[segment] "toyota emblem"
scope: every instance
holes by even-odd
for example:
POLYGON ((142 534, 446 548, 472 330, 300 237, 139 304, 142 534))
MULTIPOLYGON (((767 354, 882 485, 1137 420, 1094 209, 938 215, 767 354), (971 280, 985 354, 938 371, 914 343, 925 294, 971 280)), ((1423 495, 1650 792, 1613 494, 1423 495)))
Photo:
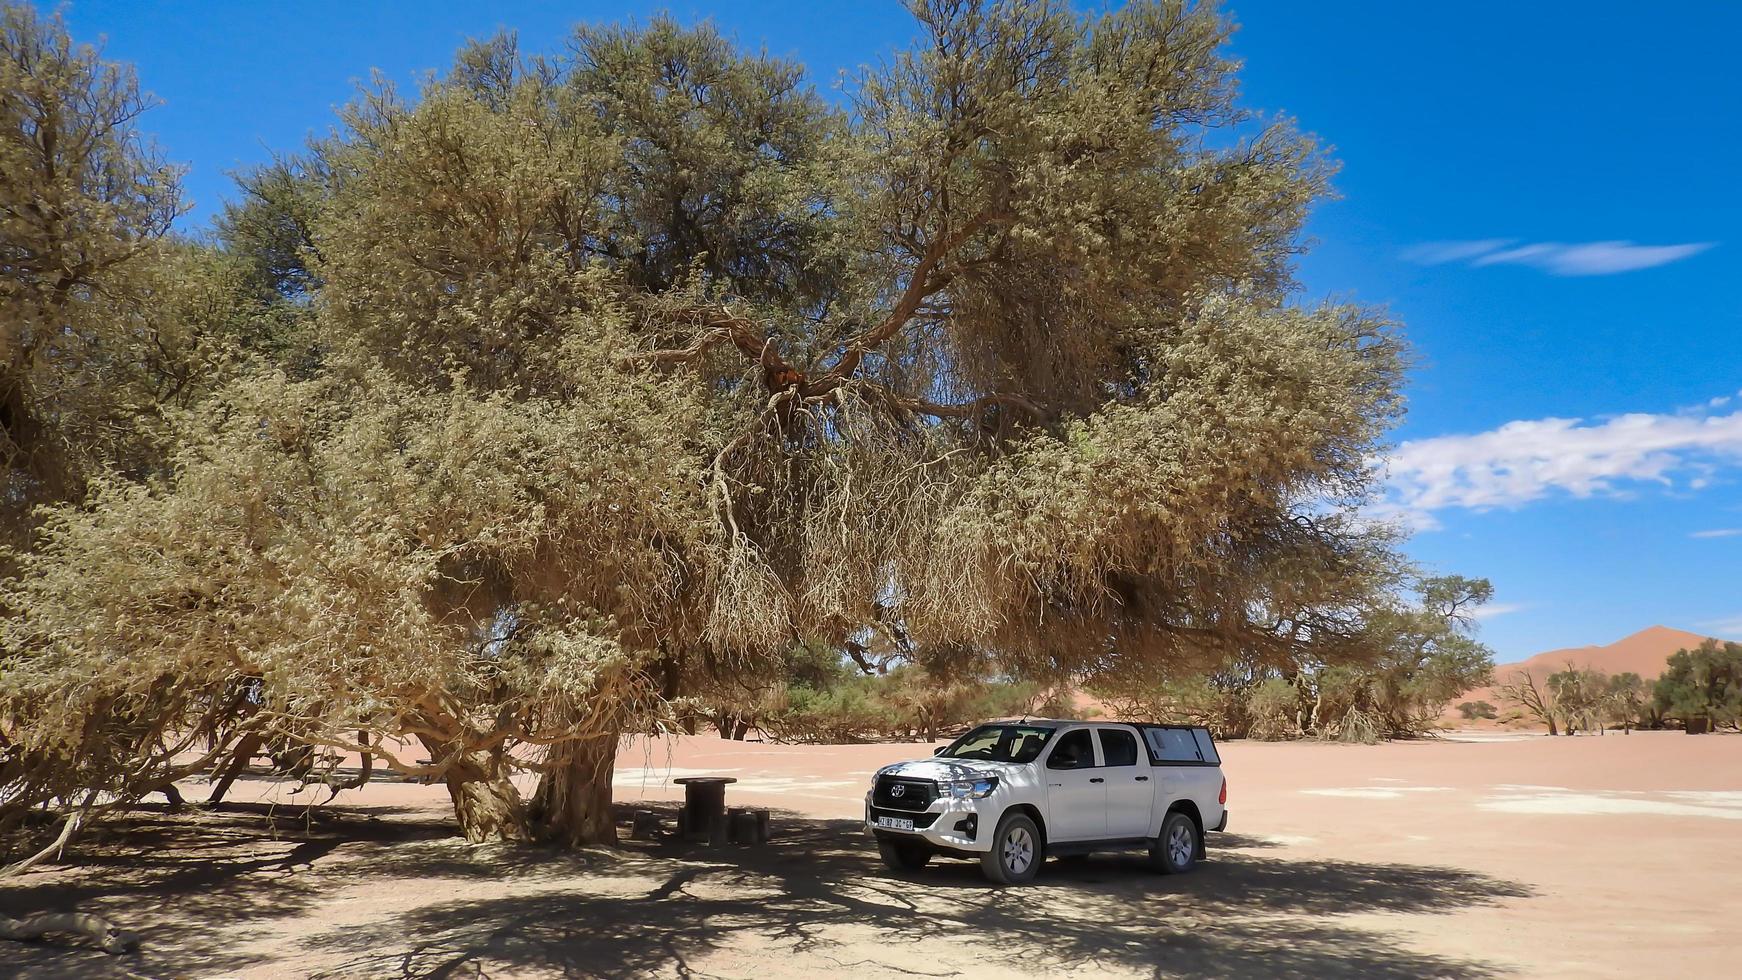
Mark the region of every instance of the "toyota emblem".
POLYGON ((890 792, 891 797, 900 797, 904 796, 906 789, 905 785, 897 784, 891 787, 890 792))

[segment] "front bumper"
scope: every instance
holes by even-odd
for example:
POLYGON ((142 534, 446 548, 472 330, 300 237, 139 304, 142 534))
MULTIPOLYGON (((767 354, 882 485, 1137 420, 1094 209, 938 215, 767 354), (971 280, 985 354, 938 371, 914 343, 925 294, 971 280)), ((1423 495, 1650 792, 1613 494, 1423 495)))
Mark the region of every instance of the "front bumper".
POLYGON ((947 797, 933 801, 925 811, 899 810, 874 806, 868 793, 865 802, 865 825, 868 832, 879 839, 896 840, 923 840, 936 847, 955 851, 984 852, 991 848, 987 841, 992 829, 986 812, 988 799, 958 799, 947 797), (880 825, 876 819, 881 816, 899 820, 913 820, 913 830, 903 830, 880 825))

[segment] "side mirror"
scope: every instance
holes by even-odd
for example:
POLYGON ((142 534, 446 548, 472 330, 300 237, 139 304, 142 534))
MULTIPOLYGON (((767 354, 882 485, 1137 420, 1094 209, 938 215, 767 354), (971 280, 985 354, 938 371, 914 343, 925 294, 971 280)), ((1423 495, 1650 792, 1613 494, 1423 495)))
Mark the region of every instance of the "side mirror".
POLYGON ((933 754, 935 756, 940 756, 947 750, 949 746, 940 746, 935 748, 933 754))

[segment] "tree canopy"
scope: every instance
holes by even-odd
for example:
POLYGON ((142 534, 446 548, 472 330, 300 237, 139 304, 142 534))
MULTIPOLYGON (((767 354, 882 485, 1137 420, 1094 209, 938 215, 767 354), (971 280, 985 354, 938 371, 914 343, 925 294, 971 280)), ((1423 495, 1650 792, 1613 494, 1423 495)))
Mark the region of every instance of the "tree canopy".
POLYGON ((1742 644, 1723 642, 1713 639, 1694 649, 1678 651, 1669 658, 1667 669, 1656 683, 1651 696, 1658 714, 1684 721, 1702 720, 1712 725, 1742 726, 1742 644))
POLYGON ((1410 652, 1418 666, 1386 704, 1442 699, 1430 648, 1467 673, 1463 633, 1391 598, 1405 579, 1391 530, 1361 517, 1385 434, 1402 412, 1402 343, 1381 311, 1299 301, 1291 264, 1333 168, 1308 135, 1239 108, 1227 21, 1212 5, 1153 0, 1090 16, 1050 3, 931 0, 911 4, 922 36, 914 48, 852 78, 845 108, 817 96, 796 64, 738 49, 707 26, 580 27, 556 54, 528 54, 510 34, 474 44, 410 96, 381 81, 362 90, 333 134, 244 178, 211 246, 166 235, 180 204, 173 176, 131 130, 140 103, 130 76, 19 6, 6 9, 4 235, 8 360, 9 459, 77 463, 89 492, 63 487, 5 586, 0 711, 8 812, 101 788, 123 802, 269 738, 363 753, 401 771, 445 779, 472 837, 609 838, 609 767, 618 733, 671 723, 688 698, 784 670, 797 646, 847 650, 896 641, 937 670, 961 662, 1016 682, 1134 678, 1241 659, 1290 674, 1410 652), (43 394, 85 384, 92 360, 60 349, 100 323, 103 370, 145 378, 98 412, 43 394), (75 418, 153 416, 150 466, 75 418), (120 298, 134 319, 86 318, 81 306, 120 298), (538 794, 521 801, 507 774, 540 772, 538 794), (50 162, 87 145, 80 179, 50 162), (138 258, 124 290, 93 285, 138 258))

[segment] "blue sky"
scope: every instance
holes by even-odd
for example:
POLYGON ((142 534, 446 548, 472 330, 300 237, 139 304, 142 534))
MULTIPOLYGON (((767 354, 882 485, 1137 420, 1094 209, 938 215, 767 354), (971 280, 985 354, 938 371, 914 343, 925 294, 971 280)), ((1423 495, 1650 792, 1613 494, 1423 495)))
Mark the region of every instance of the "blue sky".
MULTIPOLYGON (((1292 115, 1336 149, 1342 198, 1319 209, 1311 228, 1320 245, 1301 264, 1306 297, 1335 296, 1389 306, 1416 349, 1409 418, 1398 434, 1387 510, 1419 528, 1409 551, 1431 567, 1492 578, 1498 595, 1483 634, 1504 662, 1554 647, 1605 642, 1655 623, 1742 638, 1742 201, 1741 73, 1733 69, 1734 39, 1742 36, 1742 4, 1694 2, 1650 8, 1623 2, 1410 3, 1231 1, 1247 106, 1292 115)), ((206 223, 231 186, 226 174, 329 128, 335 108, 373 68, 402 83, 445 63, 462 40, 512 26, 529 49, 555 49, 572 23, 670 11, 686 21, 709 17, 742 42, 804 61, 821 87, 910 39, 914 26, 897 4, 670 3, 218 3, 76 0, 64 9, 76 37, 106 36, 108 55, 137 64, 143 83, 165 103, 145 118, 170 158, 189 164, 190 231, 206 223)))

